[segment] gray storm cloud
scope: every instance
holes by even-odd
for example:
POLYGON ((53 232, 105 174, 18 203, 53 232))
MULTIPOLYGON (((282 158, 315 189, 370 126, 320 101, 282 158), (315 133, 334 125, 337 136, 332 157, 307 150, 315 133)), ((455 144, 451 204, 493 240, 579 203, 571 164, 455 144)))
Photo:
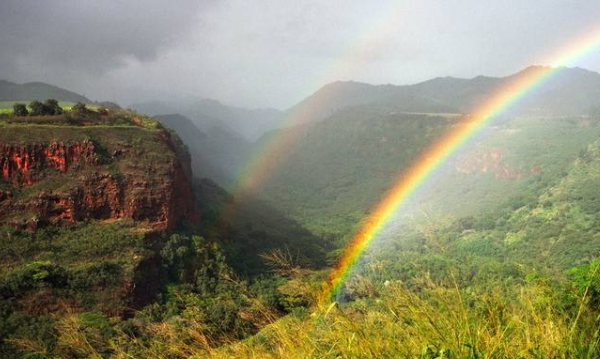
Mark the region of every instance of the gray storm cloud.
POLYGON ((190 29, 199 19, 198 11, 203 2, 191 0, 162 1, 158 0, 132 1, 50 0, 46 1, 26 0, 0 2, 0 49, 0 61, 3 73, 14 74, 60 70, 82 70, 90 73, 101 74, 109 70, 126 65, 127 59, 142 61, 153 61, 160 52, 167 49, 189 33, 190 29))
MULTIPOLYGON (((0 78, 18 82, 44 81, 77 91, 95 99, 115 100, 126 105, 132 102, 159 98, 196 97, 216 98, 230 104, 254 107, 272 106, 282 108, 288 107, 330 81, 351 79, 364 82, 406 84, 440 76, 474 77, 481 74, 503 76, 539 62, 544 55, 597 27, 600 10, 596 0, 553 0, 525 1, 468 0, 378 1, 320 0, 137 0, 133 1, 99 0, 0 0, 0 78)), ((596 52, 576 65, 600 71, 600 56, 596 52)))

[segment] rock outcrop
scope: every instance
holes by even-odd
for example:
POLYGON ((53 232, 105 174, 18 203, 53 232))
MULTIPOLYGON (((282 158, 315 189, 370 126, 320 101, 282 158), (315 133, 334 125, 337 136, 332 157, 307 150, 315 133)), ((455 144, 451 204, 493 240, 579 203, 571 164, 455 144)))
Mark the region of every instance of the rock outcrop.
POLYGON ((37 144, 8 144, 4 143, 0 144, 0 167, 3 179, 8 182, 14 185, 30 185, 34 184, 43 171, 48 168, 55 169, 64 173, 73 165, 82 164, 97 164, 98 160, 93 142, 85 140, 80 143, 63 144, 65 143, 54 142, 48 145, 37 144))
POLYGON ((174 154, 172 139, 162 131, 156 140, 164 149, 173 152, 164 154, 164 161, 142 161, 144 154, 129 143, 120 143, 109 151, 100 144, 90 140, 68 142, 32 143, 0 143, 0 159, 1 181, 5 183, 0 188, 0 224, 7 224, 19 227, 27 227, 34 230, 41 225, 74 223, 87 220, 107 220, 130 219, 147 224, 157 231, 164 231, 172 228, 183 218, 197 222, 198 217, 190 181, 189 156, 174 154))

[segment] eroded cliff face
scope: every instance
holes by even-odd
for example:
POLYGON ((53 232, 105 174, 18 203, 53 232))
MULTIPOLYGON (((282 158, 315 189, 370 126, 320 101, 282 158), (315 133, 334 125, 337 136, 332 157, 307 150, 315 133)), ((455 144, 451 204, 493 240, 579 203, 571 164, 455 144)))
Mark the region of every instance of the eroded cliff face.
POLYGON ((85 140, 80 143, 75 143, 67 144, 56 142, 47 145, 39 144, 12 144, 0 143, 0 166, 2 173, 2 178, 6 181, 14 185, 30 185, 34 184, 45 168, 52 168, 62 172, 67 172, 71 165, 83 163, 86 164, 97 164, 98 160, 93 142, 85 140))
POLYGON ((0 164, 2 185, 0 189, 0 223, 35 230, 38 226, 50 224, 61 225, 88 220, 106 220, 131 219, 146 224, 156 231, 164 231, 172 228, 183 218, 197 222, 198 217, 190 181, 189 157, 175 152, 172 138, 163 131, 156 136, 156 154, 140 149, 131 143, 120 141, 107 146, 89 139, 83 141, 19 143, 0 142, 0 164))

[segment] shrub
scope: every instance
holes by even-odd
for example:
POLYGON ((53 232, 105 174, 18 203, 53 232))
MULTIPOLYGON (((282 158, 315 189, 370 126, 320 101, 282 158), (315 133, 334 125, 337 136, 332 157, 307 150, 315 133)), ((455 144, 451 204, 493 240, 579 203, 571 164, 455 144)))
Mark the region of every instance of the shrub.
POLYGON ((43 105, 44 105, 44 110, 46 115, 58 115, 63 114, 63 110, 59 105, 58 101, 54 99, 47 99, 43 105))
POLYGON ((89 112, 89 110, 84 103, 80 102, 78 102, 72 107, 72 111, 77 113, 80 114, 85 114, 89 112))
POLYGON ((33 116, 41 116, 45 115, 45 108, 44 104, 39 101, 34 101, 30 102, 29 106, 31 109, 31 110, 30 114, 33 116))
POLYGON ((30 113, 29 112, 25 104, 17 103, 16 102, 13 106, 13 114, 16 116, 20 117, 24 117, 28 115, 30 113))

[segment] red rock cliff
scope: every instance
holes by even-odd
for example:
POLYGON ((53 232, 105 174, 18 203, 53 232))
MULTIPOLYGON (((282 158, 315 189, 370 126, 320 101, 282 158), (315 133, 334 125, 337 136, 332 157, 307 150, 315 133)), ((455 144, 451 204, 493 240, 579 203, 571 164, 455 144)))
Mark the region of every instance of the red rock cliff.
POLYGON ((10 144, 0 143, 0 166, 2 173, 2 178, 6 181, 15 185, 33 185, 44 169, 50 168, 55 169, 61 172, 67 172, 70 166, 78 163, 93 164, 97 163, 94 145, 91 141, 83 141, 79 143, 63 144, 65 143, 54 142, 48 145, 34 144, 10 144))
MULTIPOLYGON (((0 188, 0 223, 35 229, 38 225, 51 224, 65 224, 94 219, 103 220, 130 219, 146 223, 158 232, 173 228, 183 218, 197 222, 198 216, 189 176, 189 157, 180 155, 165 155, 161 163, 145 162, 138 159, 145 155, 129 144, 123 143, 116 149, 108 151, 92 141, 85 140, 80 142, 62 142, 19 144, 15 143, 0 143, 0 159, 1 181, 5 183, 0 188)), ((166 149, 174 150, 171 139, 161 133, 156 140, 166 144, 166 149)))

